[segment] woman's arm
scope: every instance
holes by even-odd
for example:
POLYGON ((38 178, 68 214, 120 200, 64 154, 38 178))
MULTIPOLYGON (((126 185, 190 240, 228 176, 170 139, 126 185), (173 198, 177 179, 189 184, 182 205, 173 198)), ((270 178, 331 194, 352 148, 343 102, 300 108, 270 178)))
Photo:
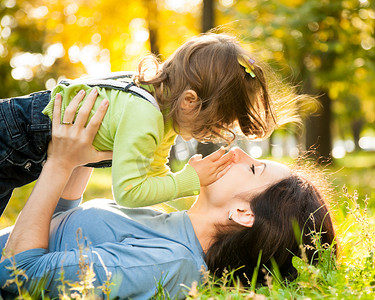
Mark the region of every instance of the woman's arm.
MULTIPOLYGON (((90 93, 90 94, 80 110, 74 123, 69 125, 64 124, 60 124, 61 96, 56 97, 52 126, 52 141, 48 150, 48 159, 36 184, 24 208, 20 214, 4 249, 5 253, 2 260, 7 256, 14 255, 27 250, 37 248, 48 248, 49 229, 50 221, 56 205, 75 167, 90 162, 103 160, 111 158, 111 153, 102 152, 98 152, 92 147, 92 142, 104 116, 108 105, 108 100, 103 100, 101 105, 86 127, 85 126, 91 109, 97 97, 97 93, 90 93)), ((64 122, 72 123, 79 103, 84 98, 84 93, 79 93, 72 101, 65 111, 64 118, 64 122)))
POLYGON ((42 172, 24 208, 19 215, 14 228, 11 233, 7 243, 4 249, 6 256, 11 256, 33 248, 48 248, 49 226, 52 214, 68 179, 69 179, 72 170, 68 168, 62 168, 56 163, 51 160, 47 160, 42 172))
POLYGON ((74 169, 61 195, 61 198, 68 200, 76 200, 82 197, 83 194, 85 190, 89 179, 90 179, 93 169, 94 168, 80 166, 74 169))
POLYGON ((81 166, 74 169, 63 191, 57 204, 55 209, 54 214, 66 211, 77 207, 81 204, 84 191, 85 191, 86 187, 92 173, 92 168, 91 168, 81 166))
POLYGON ((79 206, 82 201, 82 197, 87 185, 89 179, 92 173, 92 168, 91 168, 81 166, 74 169, 63 191, 57 204, 55 209, 54 214, 56 213, 63 212, 76 207, 79 206))

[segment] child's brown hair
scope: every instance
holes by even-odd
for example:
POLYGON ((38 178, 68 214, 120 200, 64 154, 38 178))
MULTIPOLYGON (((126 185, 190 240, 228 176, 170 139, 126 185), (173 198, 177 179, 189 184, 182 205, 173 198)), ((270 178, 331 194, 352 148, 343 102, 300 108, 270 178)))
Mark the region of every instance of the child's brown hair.
POLYGON ((182 127, 187 128, 197 140, 206 141, 214 137, 223 138, 228 142, 235 139, 234 127, 238 126, 244 135, 256 139, 266 138, 272 133, 275 127, 288 122, 297 120, 295 102, 299 97, 289 92, 284 96, 274 95, 269 87, 264 67, 254 56, 243 49, 235 38, 226 34, 219 34, 209 33, 194 37, 178 48, 161 66, 154 56, 149 57, 142 60, 139 65, 139 74, 135 77, 136 81, 142 84, 154 84, 158 101, 162 108, 168 111, 167 118, 172 118, 174 127, 177 132, 182 127), (181 106, 184 90, 194 90, 198 97, 198 104, 194 112, 194 122, 190 124, 182 124, 180 117, 182 113, 181 106), (155 65, 153 77, 149 75, 150 62, 155 65), (238 62, 242 57, 248 62, 248 68, 238 62), (228 137, 227 133, 231 134, 232 138, 228 137))

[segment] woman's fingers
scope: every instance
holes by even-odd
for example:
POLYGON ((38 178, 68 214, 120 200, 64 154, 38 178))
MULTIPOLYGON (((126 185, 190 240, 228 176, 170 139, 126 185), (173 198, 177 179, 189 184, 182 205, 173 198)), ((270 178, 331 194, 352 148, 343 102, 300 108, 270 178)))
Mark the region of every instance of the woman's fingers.
MULTIPOLYGON (((108 99, 104 99, 91 119, 86 128, 87 133, 93 140, 99 128, 106 113, 109 103, 108 99)), ((84 122, 83 125, 85 124, 88 116, 87 114, 85 121, 83 118, 82 122, 84 122)), ((81 109, 77 118, 78 119, 81 115, 81 109)), ((78 126, 77 122, 76 123, 78 126)))
POLYGON ((55 98, 54 105, 53 114, 52 127, 55 128, 60 125, 61 119, 61 108, 62 98, 61 94, 57 93, 55 98))
POLYGON ((68 125, 73 123, 75 115, 76 112, 79 104, 84 98, 85 96, 85 91, 83 90, 77 93, 77 94, 72 100, 69 104, 67 108, 65 110, 62 124, 68 125))
POLYGON ((84 126, 86 123, 90 114, 91 110, 95 103, 98 93, 97 89, 95 88, 93 88, 87 97, 85 101, 80 109, 74 124, 77 124, 77 126, 84 126))
MULTIPOLYGON (((109 152, 102 152, 96 151, 92 144, 96 134, 100 126, 108 107, 109 101, 106 99, 102 101, 95 113, 85 128, 85 126, 90 115, 91 110, 96 100, 98 94, 94 92, 87 96, 87 99, 78 112, 76 120, 73 125, 69 126, 63 125, 60 124, 60 116, 59 112, 61 107, 61 97, 59 94, 56 98, 56 102, 54 108, 54 116, 52 134, 53 132, 52 141, 49 147, 49 161, 54 160, 68 168, 74 167, 92 162, 111 159, 113 153, 109 152)), ((72 118, 77 112, 70 112, 72 107, 78 108, 77 102, 69 106, 68 113, 72 118)), ((75 101, 82 100, 81 96, 76 96, 75 101)))

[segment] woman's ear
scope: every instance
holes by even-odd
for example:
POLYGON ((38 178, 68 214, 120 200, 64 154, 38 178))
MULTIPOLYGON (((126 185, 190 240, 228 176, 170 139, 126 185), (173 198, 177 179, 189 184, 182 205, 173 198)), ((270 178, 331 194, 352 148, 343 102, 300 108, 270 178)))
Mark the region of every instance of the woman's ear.
POLYGON ((238 224, 247 227, 252 227, 254 223, 255 217, 254 213, 249 209, 236 209, 235 211, 231 212, 231 219, 238 224))
POLYGON ((185 90, 182 95, 183 99, 181 103, 181 109, 188 113, 192 111, 193 111, 196 106, 198 101, 198 97, 196 92, 194 90, 188 89, 190 90, 185 90))

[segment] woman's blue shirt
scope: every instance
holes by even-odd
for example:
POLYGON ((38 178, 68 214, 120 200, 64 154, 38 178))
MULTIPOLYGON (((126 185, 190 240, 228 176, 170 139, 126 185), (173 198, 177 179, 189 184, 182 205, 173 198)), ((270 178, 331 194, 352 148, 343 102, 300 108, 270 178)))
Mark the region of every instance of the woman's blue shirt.
MULTIPOLYGON (((176 212, 168 214, 145 208, 130 209, 122 207, 111 201, 102 199, 87 202, 80 206, 66 211, 57 212, 51 222, 49 249, 32 249, 18 254, 10 259, 15 260, 17 269, 25 270, 28 280, 24 280, 23 286, 32 294, 41 290, 41 285, 51 298, 58 296, 58 287, 62 285, 62 273, 64 279, 73 282, 80 282, 80 258, 81 265, 91 267, 95 275, 94 285, 96 294, 103 296, 102 290, 97 288, 106 282, 107 276, 111 273, 111 298, 148 299, 154 295, 158 284, 161 284, 171 297, 184 298, 194 280, 200 282, 202 268, 207 268, 203 258, 204 254, 186 211, 176 212)), ((11 270, 7 268, 13 264, 7 258, 0 266, 0 285, 3 297, 8 293, 17 294, 17 287, 13 284, 3 287, 7 280, 11 278, 11 270)), ((0 250, 4 247, 10 229, 0 230, 0 250)), ((64 205, 73 201, 60 204, 60 210, 65 210, 64 205)))

